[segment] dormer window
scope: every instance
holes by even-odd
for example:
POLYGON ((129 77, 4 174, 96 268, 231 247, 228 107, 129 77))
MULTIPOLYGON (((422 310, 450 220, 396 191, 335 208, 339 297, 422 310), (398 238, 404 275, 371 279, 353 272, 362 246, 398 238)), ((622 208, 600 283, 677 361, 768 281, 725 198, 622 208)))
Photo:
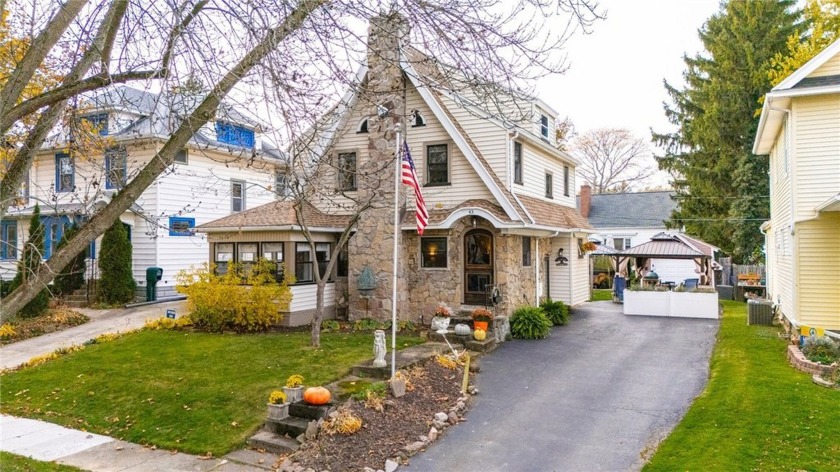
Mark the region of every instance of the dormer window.
POLYGON ((425 120, 418 110, 412 110, 412 126, 414 127, 418 127, 425 126, 426 124, 425 120))
POLYGON ((108 135, 108 130, 109 120, 108 113, 99 113, 83 116, 82 119, 83 121, 87 122, 90 131, 98 134, 102 136, 108 135))
POLYGON ((368 127, 369 122, 368 118, 364 118, 359 124, 357 129, 357 133, 367 133, 369 132, 368 127))
POLYGON ((545 115, 541 115, 540 122, 540 132, 542 137, 547 140, 549 139, 549 120, 547 116, 545 115))
POLYGON ((253 148, 255 144, 255 135, 254 131, 245 127, 222 121, 217 121, 216 123, 217 141, 227 144, 249 148, 253 148))

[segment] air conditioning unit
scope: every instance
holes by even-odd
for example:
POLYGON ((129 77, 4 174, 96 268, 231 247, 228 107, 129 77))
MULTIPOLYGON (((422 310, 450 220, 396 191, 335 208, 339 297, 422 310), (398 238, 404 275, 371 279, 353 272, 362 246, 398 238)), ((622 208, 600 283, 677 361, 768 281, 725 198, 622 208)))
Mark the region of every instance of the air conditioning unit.
POLYGON ((748 300, 748 325, 762 325, 771 326, 773 321, 773 305, 771 300, 748 300))

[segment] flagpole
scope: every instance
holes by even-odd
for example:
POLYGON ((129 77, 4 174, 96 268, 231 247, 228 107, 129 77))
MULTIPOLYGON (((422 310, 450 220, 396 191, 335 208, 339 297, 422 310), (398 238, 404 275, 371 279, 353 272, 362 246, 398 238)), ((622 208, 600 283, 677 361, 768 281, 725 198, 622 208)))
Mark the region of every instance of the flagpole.
POLYGON ((397 319, 397 293, 399 242, 399 193, 401 164, 402 158, 400 154, 401 134, 401 130, 398 129, 396 136, 396 152, 394 182, 394 214, 393 245, 393 270, 392 293, 392 324, 391 328, 392 334, 391 371, 391 378, 394 378, 396 371, 396 341, 397 319))

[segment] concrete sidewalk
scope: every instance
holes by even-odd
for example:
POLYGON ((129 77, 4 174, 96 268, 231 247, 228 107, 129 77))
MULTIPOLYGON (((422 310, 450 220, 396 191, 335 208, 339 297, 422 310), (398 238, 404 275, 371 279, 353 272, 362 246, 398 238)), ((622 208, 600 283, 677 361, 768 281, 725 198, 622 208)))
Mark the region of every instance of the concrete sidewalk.
POLYGON ((52 352, 59 348, 83 343, 100 335, 105 334, 128 331, 142 327, 147 319, 155 319, 166 315, 166 309, 175 309, 179 316, 186 313, 186 301, 181 300, 146 306, 130 308, 118 308, 101 310, 81 308, 73 309, 88 316, 91 320, 87 323, 61 331, 40 336, 0 347, 0 369, 16 367, 34 357, 52 352))
POLYGON ((51 423, 0 414, 0 450, 42 461, 51 461, 80 468, 84 470, 108 472, 126 471, 139 472, 145 471, 244 472, 262 472, 269 469, 279 459, 276 455, 249 450, 236 451, 221 458, 207 458, 176 452, 148 448, 109 437, 66 428, 51 423))

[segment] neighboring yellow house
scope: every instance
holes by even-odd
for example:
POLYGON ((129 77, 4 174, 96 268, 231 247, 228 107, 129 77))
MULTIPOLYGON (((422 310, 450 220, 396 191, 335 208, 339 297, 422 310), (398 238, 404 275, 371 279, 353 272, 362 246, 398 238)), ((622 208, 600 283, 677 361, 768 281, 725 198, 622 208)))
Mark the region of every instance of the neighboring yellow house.
POLYGON ((840 328, 840 41, 839 39, 771 90, 766 96, 753 149, 754 154, 770 156, 770 219, 761 226, 766 236, 768 284, 769 295, 789 320, 802 324, 836 330, 840 328))

